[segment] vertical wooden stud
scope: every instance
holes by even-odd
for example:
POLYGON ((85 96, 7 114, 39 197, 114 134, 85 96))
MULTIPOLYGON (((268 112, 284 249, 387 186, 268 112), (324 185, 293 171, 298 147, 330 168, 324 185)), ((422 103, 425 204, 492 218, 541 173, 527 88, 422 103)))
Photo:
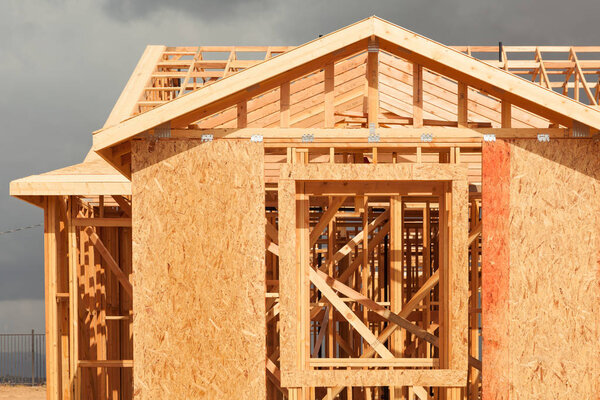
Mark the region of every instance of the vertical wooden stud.
POLYGON ((285 128, 290 127, 290 82, 284 82, 280 87, 280 127, 285 128))
POLYGON ((73 400, 79 400, 81 395, 79 385, 79 370, 78 366, 79 356, 79 323, 78 325, 79 301, 78 265, 77 256, 77 236, 76 227, 73 222, 73 216, 77 211, 77 206, 75 203, 75 199, 72 195, 69 199, 69 205, 67 214, 68 228, 68 245, 69 267, 69 282, 70 286, 69 297, 70 321, 70 352, 71 362, 70 366, 71 370, 71 390, 73 394, 73 400))
POLYGON ((46 335, 46 366, 47 388, 47 400, 56 400, 60 399, 59 392, 60 388, 59 341, 58 335, 57 304, 57 284, 56 280, 57 274, 57 228, 58 224, 57 217, 56 197, 50 196, 45 199, 44 221, 45 275, 45 297, 46 319, 45 331, 46 335))
POLYGON ((368 122, 369 126, 378 127, 379 103, 378 78, 379 54, 379 44, 377 38, 371 37, 368 45, 367 68, 367 108, 368 122))
POLYGON ((237 104, 237 128, 246 128, 247 126, 247 101, 244 100, 237 104))
POLYGON ((462 82, 458 82, 458 128, 464 128, 468 127, 468 85, 462 82))
POLYGON ((334 90, 335 86, 334 77, 334 63, 328 63, 324 69, 324 128, 334 128, 334 90))
MULTIPOLYGON (((392 196, 390 200, 390 268, 389 274, 390 296, 390 307, 391 311, 397 313, 402 310, 404 297, 403 288, 403 222, 402 218, 403 214, 403 205, 401 196, 392 196)), ((390 349, 396 357, 403 357, 404 337, 401 331, 395 331, 390 338, 390 349)), ((394 400, 398 400, 402 398, 402 388, 390 387, 390 398, 394 400)))
POLYGON ((416 63, 413 63, 413 125, 415 128, 419 128, 423 127, 423 99, 422 95, 423 91, 423 70, 422 66, 416 63))
POLYGON ((512 126, 512 104, 502 99, 501 104, 501 127, 504 128, 511 128, 512 126))

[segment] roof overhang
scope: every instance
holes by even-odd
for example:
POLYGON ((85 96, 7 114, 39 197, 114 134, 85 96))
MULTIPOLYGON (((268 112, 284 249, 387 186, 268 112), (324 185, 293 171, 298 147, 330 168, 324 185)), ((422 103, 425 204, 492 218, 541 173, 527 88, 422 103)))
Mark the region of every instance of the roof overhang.
POLYGON ((10 195, 39 206, 38 196, 61 196, 72 195, 76 196, 121 195, 131 195, 131 182, 103 160, 83 163, 38 175, 34 175, 15 180, 10 182, 10 195))

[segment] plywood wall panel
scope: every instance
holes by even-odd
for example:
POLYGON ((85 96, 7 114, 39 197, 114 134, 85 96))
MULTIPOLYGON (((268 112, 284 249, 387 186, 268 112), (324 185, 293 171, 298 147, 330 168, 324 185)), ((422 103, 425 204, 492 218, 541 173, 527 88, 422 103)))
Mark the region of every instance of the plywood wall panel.
POLYGON ((537 399, 575 398, 598 399, 600 390, 600 315, 599 255, 600 249, 600 207, 597 202, 600 191, 600 163, 597 155, 600 150, 600 144, 592 140, 558 140, 543 144, 533 140, 516 140, 511 142, 509 152, 499 155, 498 161, 505 162, 508 153, 510 175, 509 196, 506 200, 506 170, 503 164, 492 165, 486 158, 489 154, 484 150, 484 230, 484 304, 484 398, 537 399), (506 218, 505 207, 508 202, 508 217, 503 224, 499 216, 492 213, 487 202, 495 189, 500 194, 492 201, 502 202, 497 210, 506 218), (508 238, 503 250, 499 247, 503 239, 490 237, 490 217, 498 223, 498 232, 508 238), (492 349, 485 348, 502 335, 508 336, 499 339, 496 355, 503 355, 502 362, 490 365, 492 349), (494 178, 488 174, 491 168, 498 169, 497 186, 493 186, 494 178), (503 378, 508 380, 508 385, 493 387, 487 381, 503 382, 503 378), (486 268, 496 272, 494 283, 486 276, 486 268), (505 267, 508 263, 508 277, 505 267))
POLYGON ((449 365, 451 369, 468 370, 468 286, 468 229, 469 212, 468 185, 466 180, 455 180, 451 182, 452 188, 452 199, 451 230, 452 239, 451 258, 451 269, 449 274, 451 278, 450 295, 450 303, 449 307, 451 331, 450 336, 450 352, 452 356, 449 365))
POLYGON ((265 398, 266 377, 265 372, 265 233, 263 159, 263 145, 244 141, 218 141, 207 143, 187 139, 183 140, 135 141, 132 147, 133 231, 134 311, 134 395, 136 399, 179 398, 222 399, 265 398))
POLYGON ((509 250, 508 246, 510 193, 510 145, 501 139, 496 142, 484 143, 482 150, 482 214, 482 242, 483 246, 482 257, 482 301, 483 371, 482 390, 483 400, 508 400, 509 384, 508 375, 498 371, 508 371, 509 361, 508 349, 510 340, 508 326, 509 313, 508 294, 509 270, 509 250))
POLYGON ((597 142, 590 140, 564 140, 545 143, 529 140, 517 140, 511 147, 510 240, 510 278, 509 283, 510 303, 511 361, 510 374, 512 399, 599 398, 600 386, 599 364, 600 357, 598 329, 599 325, 600 293, 598 282, 598 264, 600 232, 598 199, 600 195, 600 164, 598 156, 600 148, 597 142))

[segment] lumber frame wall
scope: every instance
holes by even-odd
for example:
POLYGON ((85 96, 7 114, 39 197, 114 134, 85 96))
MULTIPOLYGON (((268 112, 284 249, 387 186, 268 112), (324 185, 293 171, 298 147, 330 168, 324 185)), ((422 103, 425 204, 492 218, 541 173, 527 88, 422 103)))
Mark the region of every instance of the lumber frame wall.
POLYGON ((47 356, 47 399, 72 399, 84 396, 92 398, 132 398, 132 361, 133 353, 131 324, 132 320, 130 275, 132 266, 131 259, 131 220, 127 200, 118 197, 124 209, 115 200, 105 203, 103 195, 94 207, 75 196, 53 196, 45 198, 45 225, 44 232, 45 254, 45 276, 47 356))

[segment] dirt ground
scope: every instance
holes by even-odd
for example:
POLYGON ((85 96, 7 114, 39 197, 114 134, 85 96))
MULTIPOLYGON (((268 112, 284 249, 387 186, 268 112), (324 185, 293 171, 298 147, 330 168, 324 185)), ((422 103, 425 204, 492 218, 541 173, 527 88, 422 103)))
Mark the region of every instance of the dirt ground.
POLYGON ((0 400, 45 400, 46 396, 46 388, 44 387, 13 386, 8 386, 0 385, 0 400))

